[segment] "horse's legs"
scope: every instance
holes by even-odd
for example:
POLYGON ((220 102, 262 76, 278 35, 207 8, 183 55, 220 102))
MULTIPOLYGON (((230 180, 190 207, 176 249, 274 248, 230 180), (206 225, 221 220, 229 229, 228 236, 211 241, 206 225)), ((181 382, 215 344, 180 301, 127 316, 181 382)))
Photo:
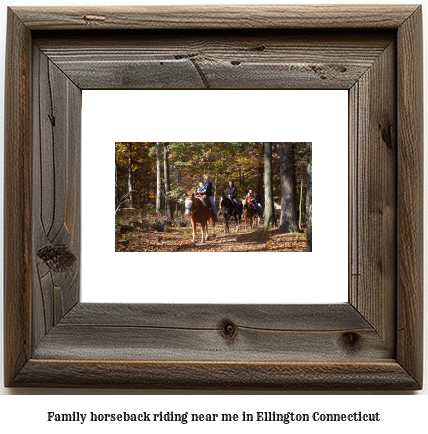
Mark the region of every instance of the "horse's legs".
POLYGON ((201 232, 202 238, 201 242, 204 243, 205 239, 204 241, 204 232, 206 228, 206 222, 205 225, 201 221, 201 232))
POLYGON ((193 219, 192 221, 193 237, 193 245, 195 245, 195 241, 196 229, 196 223, 193 219))
POLYGON ((212 235, 214 239, 215 236, 215 220, 213 217, 212 222, 212 235))

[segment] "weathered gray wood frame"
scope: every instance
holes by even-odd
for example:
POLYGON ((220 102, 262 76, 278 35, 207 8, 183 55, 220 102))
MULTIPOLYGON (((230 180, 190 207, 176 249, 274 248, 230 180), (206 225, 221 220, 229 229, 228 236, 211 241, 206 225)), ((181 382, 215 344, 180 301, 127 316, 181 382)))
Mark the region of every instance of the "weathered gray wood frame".
POLYGON ((366 6, 345 6, 70 8, 12 8, 8 12, 6 81, 5 168, 5 386, 41 386, 173 388, 380 389, 417 389, 422 387, 422 31, 420 6, 366 6), (80 217, 80 129, 81 89, 95 88, 212 88, 244 88, 256 89, 317 88, 349 89, 349 303, 333 305, 104 305, 79 303, 80 217))

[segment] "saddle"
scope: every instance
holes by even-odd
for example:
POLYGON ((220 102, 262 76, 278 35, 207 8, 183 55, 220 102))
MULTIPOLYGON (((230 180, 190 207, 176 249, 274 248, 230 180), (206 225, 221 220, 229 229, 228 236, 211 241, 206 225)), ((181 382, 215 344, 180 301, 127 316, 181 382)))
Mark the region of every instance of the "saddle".
POLYGON ((205 206, 206 208, 207 205, 203 197, 199 195, 195 196, 202 202, 203 206, 205 206))

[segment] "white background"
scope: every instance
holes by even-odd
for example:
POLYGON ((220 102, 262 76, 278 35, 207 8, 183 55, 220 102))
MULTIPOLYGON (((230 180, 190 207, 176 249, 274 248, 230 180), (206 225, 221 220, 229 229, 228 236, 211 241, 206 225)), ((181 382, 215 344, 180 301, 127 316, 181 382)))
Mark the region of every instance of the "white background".
MULTIPOLYGON (((348 92, 344 90, 327 91, 243 90, 83 91, 82 154, 82 302, 207 303, 335 303, 347 301, 348 285, 348 151, 348 92), (313 252, 255 253, 183 253, 115 252, 113 203, 114 199, 114 141, 280 141, 313 142, 313 252), (202 264, 210 269, 203 278, 203 291, 196 285, 189 285, 189 276, 195 276, 193 269, 202 264), (250 269, 256 272, 249 286, 243 284, 250 269), (226 276, 233 282, 233 287, 219 284, 226 276)), ((200 237, 199 226, 196 237, 200 237)))
MULTIPOLYGON (((384 420, 381 425, 370 426, 357 424, 317 426, 319 432, 342 432, 357 433, 402 432, 421 432, 427 425, 426 419, 428 374, 425 366, 425 386, 422 392, 412 394, 424 396, 403 396, 403 392, 384 397, 381 392, 364 394, 353 392, 340 395, 332 393, 320 396, 315 393, 290 396, 293 392, 281 391, 265 395, 261 392, 254 396, 243 396, 232 391, 226 395, 215 391, 209 391, 201 396, 194 396, 191 391, 182 396, 173 396, 177 392, 169 391, 170 396, 145 396, 145 391, 111 391, 75 389, 9 389, 1 388, 3 379, 0 371, 0 393, 4 394, 0 399, 0 426, 5 433, 25 429, 33 431, 75 433, 81 428, 93 433, 93 425, 79 427, 74 424, 50 425, 46 423, 46 411, 105 411, 154 411, 159 409, 180 411, 184 406, 194 411, 237 412, 249 407, 258 411, 267 409, 278 411, 317 411, 318 408, 341 411, 369 410, 382 412, 384 420), (45 395, 40 397, 12 396, 34 394, 45 395), (104 394, 111 395, 93 397, 88 394, 104 394), (119 398, 117 394, 126 395, 119 398)), ((23 1, 9 0, 9 5, 54 5, 78 4, 83 5, 118 4, 119 0, 75 0, 71 2, 40 0, 23 1)), ((6 10, 4 6, 0 10, 0 78, 4 82, 4 52, 6 21, 6 10)), ((314 432, 314 425, 306 426, 261 425, 261 428, 270 432, 314 432)), ((103 432, 116 432, 124 428, 129 432, 156 432, 155 426, 149 429, 139 425, 132 428, 113 425, 102 425, 103 432)), ((229 432, 241 428, 249 432, 260 432, 260 425, 250 427, 236 426, 225 428, 217 425, 205 428, 206 432, 218 432, 219 428, 229 432)), ((275 0, 234 0, 235 4, 262 3, 282 3, 275 0)), ((365 1, 352 0, 352 3, 407 3, 412 4, 416 2, 402 0, 398 2, 377 0, 365 1)), ((148 4, 180 4, 186 1, 165 0, 161 2, 151 0, 148 4)), ((424 41, 425 77, 428 69, 426 63, 428 42, 425 35, 424 41)), ((325 0, 298 1, 301 4, 327 3, 325 0)), ((217 3, 212 0, 194 1, 187 0, 187 4, 206 3, 217 3)), ((201 432, 200 426, 187 427, 186 432, 201 432)), ((127 0, 126 4, 144 4, 144 0, 127 0)), ((3 123, 0 121, 0 142, 3 147, 3 123)), ((425 324, 425 356, 426 354, 428 331, 425 324)), ((3 334, 3 321, 0 317, 0 339, 3 334)), ((424 29, 428 29, 428 21, 424 13, 424 29)), ((424 101, 428 101, 427 88, 425 84, 424 101)), ((3 101, 3 87, 0 85, 0 101, 3 101)), ((3 105, 0 103, 0 118, 3 119, 3 105)), ((0 363, 3 363, 2 344, 0 350, 0 363)), ((428 311, 427 300, 425 296, 425 312, 428 311)), ((330 3, 350 3, 335 0, 330 3)), ((0 298, 0 316, 3 312, 0 298)), ((428 109, 424 109, 425 117, 428 113, 428 109)), ((4 244, 0 239, 0 250, 4 244)), ((1 173, 0 182, 4 179, 1 173)), ((0 160, 4 156, 1 151, 0 160)))

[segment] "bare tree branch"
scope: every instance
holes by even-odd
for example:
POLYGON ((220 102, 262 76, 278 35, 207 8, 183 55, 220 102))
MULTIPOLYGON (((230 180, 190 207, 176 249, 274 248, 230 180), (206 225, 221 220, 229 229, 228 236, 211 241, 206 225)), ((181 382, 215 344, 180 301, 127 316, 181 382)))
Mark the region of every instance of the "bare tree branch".
POLYGON ((132 193, 136 191, 137 190, 132 190, 130 191, 122 197, 115 211, 115 216, 117 213, 117 212, 123 203, 128 202, 132 199, 131 198, 132 193))

